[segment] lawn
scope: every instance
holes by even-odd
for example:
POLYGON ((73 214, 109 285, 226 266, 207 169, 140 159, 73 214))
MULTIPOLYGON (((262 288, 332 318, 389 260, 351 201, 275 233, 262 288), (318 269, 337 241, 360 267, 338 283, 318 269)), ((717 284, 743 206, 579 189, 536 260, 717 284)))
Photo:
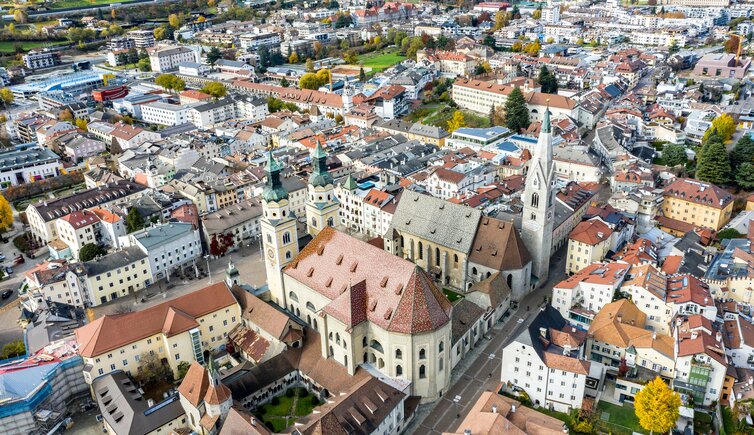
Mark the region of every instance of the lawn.
POLYGON ((358 57, 359 64, 372 69, 372 71, 379 72, 389 68, 394 65, 404 60, 406 57, 399 54, 399 49, 394 48, 366 54, 358 57))
POLYGON ((118 3, 122 3, 128 0, 58 0, 50 3, 49 6, 50 9, 59 9, 79 7, 101 5, 105 4, 118 3))
POLYGON ((622 406, 615 405, 601 400, 598 405, 598 426, 605 432, 610 432, 614 434, 631 434, 632 432, 643 433, 648 433, 640 425, 638 419, 635 414, 633 405, 625 404, 622 406))
MULTIPOLYGON (((446 129, 448 128, 448 122, 452 117, 454 113, 457 109, 446 106, 427 116, 422 122, 424 124, 432 125, 446 129)), ((491 127, 491 122, 489 118, 480 116, 467 111, 463 111, 466 127, 477 128, 486 128, 491 127)))
POLYGON ((291 425, 299 418, 309 415, 315 407, 319 405, 319 400, 304 388, 292 388, 293 394, 289 398, 287 393, 275 398, 270 402, 260 407, 256 413, 258 418, 262 421, 275 432, 281 432, 291 425))
POLYGON ((464 296, 449 289, 445 288, 444 287, 443 291, 446 296, 451 303, 463 298, 464 296))
POLYGON ((64 41, 0 41, 0 52, 14 52, 17 45, 19 45, 22 49, 26 51, 44 46, 53 45, 57 45, 64 44, 64 41))

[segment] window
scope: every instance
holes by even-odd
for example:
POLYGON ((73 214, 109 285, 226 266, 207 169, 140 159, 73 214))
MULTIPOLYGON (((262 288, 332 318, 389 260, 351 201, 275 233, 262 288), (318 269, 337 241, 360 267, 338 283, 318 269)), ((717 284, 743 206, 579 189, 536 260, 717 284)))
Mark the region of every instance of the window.
POLYGON ((396 349, 395 354, 395 358, 400 360, 401 358, 402 360, 402 351, 400 349, 396 349))
POLYGON ((438 361, 438 363, 439 371, 443 371, 444 365, 444 361, 442 357, 440 357, 438 361))
POLYGON ((401 365, 397 365, 396 368, 396 376, 402 376, 403 370, 401 365))
POLYGON ((539 196, 537 193, 533 193, 531 197, 531 206, 534 207, 538 207, 539 200, 539 196))
POLYGON ((426 369, 425 365, 420 365, 419 370, 419 375, 420 379, 425 379, 426 377, 426 369))
POLYGON ((423 245, 421 241, 419 241, 418 244, 418 257, 420 260, 423 259, 423 245))
POLYGON ((298 302, 298 298, 296 294, 295 293, 291 291, 290 293, 289 291, 289 298, 294 301, 297 302, 298 302))
POLYGON ((290 233, 289 232, 285 232, 282 237, 283 244, 287 244, 290 243, 291 239, 290 233))
POLYGON ((419 359, 426 359, 426 350, 424 349, 420 349, 419 355, 419 359))
POLYGON ((180 360, 180 356, 177 352, 175 355, 175 360, 180 360))
POLYGON ((440 341, 438 348, 438 352, 443 352, 444 350, 444 342, 442 341, 440 341))

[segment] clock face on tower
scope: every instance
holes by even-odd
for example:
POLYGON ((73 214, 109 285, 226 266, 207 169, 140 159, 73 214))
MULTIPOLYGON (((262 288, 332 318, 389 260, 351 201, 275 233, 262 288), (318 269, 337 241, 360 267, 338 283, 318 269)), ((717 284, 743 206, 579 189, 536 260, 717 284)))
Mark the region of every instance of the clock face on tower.
POLYGON ((272 260, 274 260, 274 250, 272 248, 268 248, 267 252, 267 256, 272 260))

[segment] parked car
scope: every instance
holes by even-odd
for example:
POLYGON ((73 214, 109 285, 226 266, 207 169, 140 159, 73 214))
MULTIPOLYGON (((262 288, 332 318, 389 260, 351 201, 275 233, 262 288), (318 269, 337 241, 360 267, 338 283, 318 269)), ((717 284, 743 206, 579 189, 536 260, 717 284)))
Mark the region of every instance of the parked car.
POLYGON ((0 254, 0 261, 4 261, 6 257, 2 254, 0 254))
POLYGON ((0 297, 3 299, 7 299, 10 298, 13 293, 13 290, 8 289, 8 290, 3 291, 0 297))
POLYGON ((11 275, 13 272, 13 270, 11 266, 5 266, 5 272, 7 275, 11 275))

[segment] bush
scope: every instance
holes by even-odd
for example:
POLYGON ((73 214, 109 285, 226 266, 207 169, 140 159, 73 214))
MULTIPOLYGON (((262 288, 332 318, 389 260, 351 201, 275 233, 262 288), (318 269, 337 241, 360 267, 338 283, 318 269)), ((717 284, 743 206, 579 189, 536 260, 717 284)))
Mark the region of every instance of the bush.
POLYGON ((290 398, 294 397, 295 392, 294 391, 293 389, 288 389, 285 394, 286 396, 286 397, 290 398))
POLYGON ((278 397, 273 397, 270 403, 271 403, 272 406, 278 406, 280 403, 280 401, 278 397))
POLYGON ((20 251, 23 252, 28 252, 29 248, 28 233, 24 233, 14 238, 13 241, 14 246, 20 251))
POLYGON ((0 359, 6 359, 24 355, 26 354, 26 349, 23 340, 15 340, 15 341, 5 344, 0 352, 0 359))
POLYGON ((84 179, 83 174, 77 173, 72 174, 64 174, 56 177, 37 181, 33 183, 26 183, 9 187, 5 190, 4 195, 9 202, 15 202, 20 200, 37 196, 45 192, 66 188, 74 185, 83 183, 84 179))
POLYGON ((274 431, 274 426, 272 422, 268 420, 264 422, 265 425, 269 430, 274 431))

